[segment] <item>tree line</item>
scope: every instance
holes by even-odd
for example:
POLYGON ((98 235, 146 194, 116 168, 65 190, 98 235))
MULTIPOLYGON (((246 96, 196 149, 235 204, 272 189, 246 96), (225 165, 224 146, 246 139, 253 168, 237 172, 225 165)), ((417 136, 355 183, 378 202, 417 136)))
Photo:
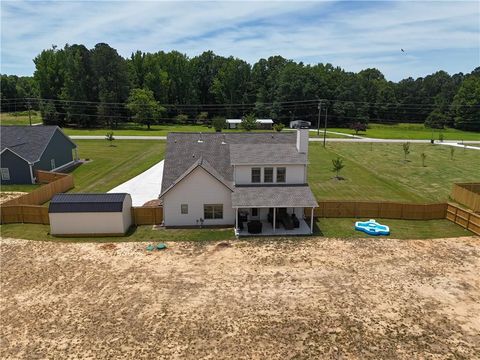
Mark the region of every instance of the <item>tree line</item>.
POLYGON ((348 126, 353 123, 381 122, 386 123, 407 122, 424 123, 428 126, 440 128, 446 126, 467 130, 480 130, 480 67, 467 74, 460 73, 452 75, 442 71, 418 79, 408 78, 397 82, 387 81, 379 70, 371 68, 356 73, 328 64, 307 65, 277 56, 261 59, 252 65, 239 58, 220 56, 208 51, 191 58, 177 51, 149 53, 138 51, 126 59, 108 44, 100 43, 90 50, 83 45, 67 45, 62 49, 54 47, 42 51, 34 60, 36 70, 33 77, 1 76, 1 111, 21 111, 32 107, 40 110, 45 123, 88 128, 100 126, 114 128, 122 122, 135 121, 148 125, 155 122, 185 122, 199 120, 207 121, 216 116, 239 118, 251 113, 261 118, 270 118, 285 124, 294 119, 304 119, 316 124, 320 102, 322 120, 327 112, 329 124, 337 126, 348 126))

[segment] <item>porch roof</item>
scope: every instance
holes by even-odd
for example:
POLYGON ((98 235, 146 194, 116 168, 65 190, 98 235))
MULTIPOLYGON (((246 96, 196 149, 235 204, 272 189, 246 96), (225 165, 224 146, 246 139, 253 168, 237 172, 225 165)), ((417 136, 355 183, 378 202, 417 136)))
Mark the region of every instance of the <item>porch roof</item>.
POLYGON ((236 208, 247 207, 265 208, 276 207, 318 207, 318 204, 309 186, 307 185, 302 185, 298 186, 293 185, 289 186, 240 186, 235 188, 231 196, 232 200, 232 207, 236 208))

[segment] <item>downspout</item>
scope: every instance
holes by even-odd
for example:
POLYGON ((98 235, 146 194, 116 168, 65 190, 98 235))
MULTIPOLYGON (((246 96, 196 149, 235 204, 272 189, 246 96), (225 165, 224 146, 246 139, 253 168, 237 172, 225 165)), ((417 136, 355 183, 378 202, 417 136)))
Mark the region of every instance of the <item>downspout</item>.
POLYGON ((29 165, 30 174, 31 178, 31 183, 34 184, 35 184, 35 178, 33 174, 33 163, 28 163, 29 165))

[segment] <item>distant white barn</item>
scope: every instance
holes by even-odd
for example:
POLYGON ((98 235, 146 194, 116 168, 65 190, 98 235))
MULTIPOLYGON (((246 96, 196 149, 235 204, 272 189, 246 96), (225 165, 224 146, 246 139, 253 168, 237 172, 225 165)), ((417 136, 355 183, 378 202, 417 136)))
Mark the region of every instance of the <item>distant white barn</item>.
MULTIPOLYGON (((274 123, 272 119, 256 119, 257 126, 258 128, 267 129, 272 129, 273 123, 274 123)), ((227 127, 229 129, 234 129, 238 128, 242 121, 242 119, 226 119, 227 127)))

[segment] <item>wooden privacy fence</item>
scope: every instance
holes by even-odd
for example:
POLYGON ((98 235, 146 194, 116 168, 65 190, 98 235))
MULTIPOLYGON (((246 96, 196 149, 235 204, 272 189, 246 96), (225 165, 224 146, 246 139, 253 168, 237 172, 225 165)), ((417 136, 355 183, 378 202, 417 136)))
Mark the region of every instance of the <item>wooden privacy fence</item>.
POLYGON ((152 207, 153 206, 147 207, 132 207, 132 220, 133 224, 138 225, 154 225, 161 224, 163 220, 163 207, 156 206, 152 207))
POLYGON ((451 194, 451 198, 457 202, 471 209, 475 212, 480 212, 480 183, 458 183, 453 185, 451 194))
POLYGON ((44 206, 34 205, 12 205, 4 207, 2 205, 1 212, 1 223, 5 224, 10 223, 26 223, 45 224, 49 224, 48 208, 44 206))
POLYGON ((74 187, 73 176, 69 174, 53 173, 42 171, 37 171, 36 175, 38 181, 45 184, 29 193, 3 203, 0 207, 0 223, 4 224, 11 223, 26 223, 49 224, 48 208, 40 205, 48 201, 57 193, 68 191, 74 187))
MULTIPOLYGON (((429 204, 415 204, 388 202, 360 201, 319 201, 319 207, 314 210, 314 217, 339 218, 347 217, 350 218, 385 218, 394 219, 417 220, 421 220, 444 219, 446 215, 447 204, 443 203, 429 204)), ((306 216, 310 216, 308 208, 306 216)))
POLYGON ((468 210, 462 209, 454 204, 448 203, 446 218, 451 221, 480 236, 480 215, 468 210))
POLYGON ((37 171, 37 179, 41 182, 45 182, 49 180, 53 181, 45 184, 29 193, 8 201, 2 204, 2 207, 12 205, 40 205, 48 201, 57 193, 65 192, 73 188, 74 186, 73 176, 69 174, 53 173, 50 174, 43 171, 37 171))

